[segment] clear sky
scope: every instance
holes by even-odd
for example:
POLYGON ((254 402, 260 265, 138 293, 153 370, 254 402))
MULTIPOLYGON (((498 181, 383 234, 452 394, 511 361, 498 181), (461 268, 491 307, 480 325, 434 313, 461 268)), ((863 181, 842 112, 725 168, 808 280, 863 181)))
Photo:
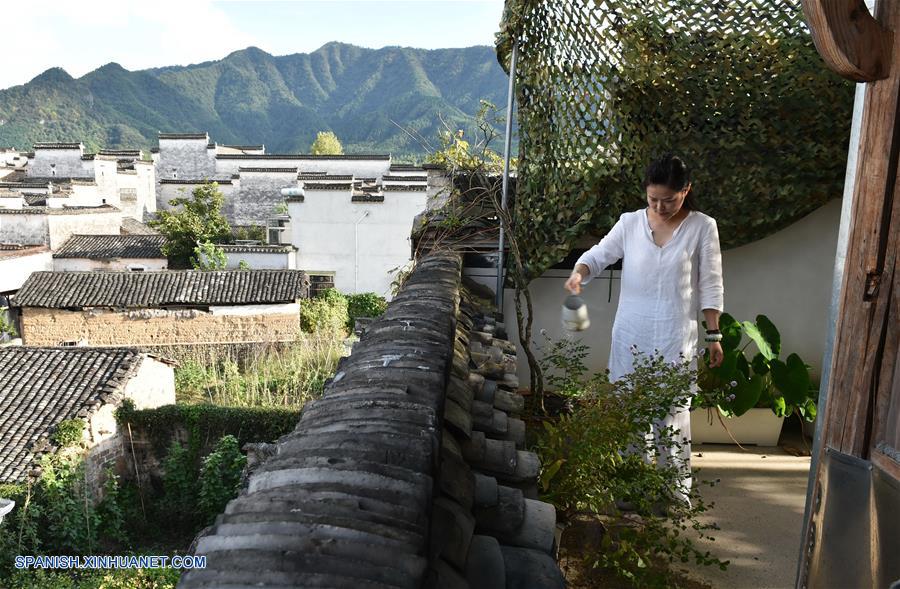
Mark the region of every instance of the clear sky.
POLYGON ((4 24, 3 43, 7 57, 0 69, 0 88, 22 84, 51 67, 59 66, 76 78, 107 63, 116 62, 130 70, 170 65, 181 65, 219 59, 236 50, 254 45, 274 55, 311 52, 332 40, 373 48, 395 45, 430 49, 492 44, 503 10, 503 0, 139 0, 31 0, 20 3, 12 18, 4 24))

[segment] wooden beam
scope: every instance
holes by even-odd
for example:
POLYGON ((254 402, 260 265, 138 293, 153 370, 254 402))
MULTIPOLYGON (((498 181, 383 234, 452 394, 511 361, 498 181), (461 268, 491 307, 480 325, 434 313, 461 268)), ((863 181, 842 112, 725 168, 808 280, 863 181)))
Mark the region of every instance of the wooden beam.
MULTIPOLYGON (((890 69, 894 32, 883 27, 869 12, 863 0, 802 0, 802 5, 816 48, 830 69, 844 77, 859 82, 869 82, 886 78, 890 69)), ((881 4, 892 3, 897 0, 882 0, 881 4)))
MULTIPOLYGON (((820 451, 828 446, 850 455, 868 459, 871 435, 870 420, 875 404, 876 382, 885 344, 884 331, 887 324, 894 264, 893 254, 884 242, 895 244, 885 226, 885 218, 899 199, 893 197, 900 188, 900 176, 896 173, 900 156, 900 138, 898 116, 900 109, 900 43, 886 62, 893 65, 887 79, 871 83, 866 90, 848 244, 835 337, 829 386, 820 451), (885 288, 870 289, 874 281, 885 288)), ((900 25, 900 1, 881 2, 880 15, 883 22, 900 25)))

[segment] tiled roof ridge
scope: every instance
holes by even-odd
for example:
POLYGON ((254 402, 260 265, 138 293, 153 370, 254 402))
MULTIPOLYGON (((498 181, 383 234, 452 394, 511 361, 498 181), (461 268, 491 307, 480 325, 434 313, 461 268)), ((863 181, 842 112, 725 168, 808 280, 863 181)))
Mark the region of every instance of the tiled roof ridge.
POLYGON ((243 150, 259 150, 264 149, 264 145, 227 145, 223 144, 222 147, 243 150))
POLYGON ((296 174, 298 170, 296 167, 291 168, 285 167, 239 167, 238 170, 240 172, 250 172, 273 173, 289 173, 296 174))
POLYGON ((419 192, 423 192, 427 191, 427 187, 423 185, 384 185, 381 190, 388 191, 396 191, 419 192))
POLYGON ((366 160, 389 161, 392 156, 381 154, 361 154, 339 155, 320 155, 298 154, 217 154, 216 159, 283 159, 288 160, 292 159, 307 160, 366 160))
POLYGON ((330 190, 335 191, 339 190, 348 191, 352 189, 352 184, 348 183, 304 183, 304 190, 330 190))
POLYGON ((332 181, 347 180, 353 180, 354 176, 351 174, 347 175, 339 174, 315 173, 301 173, 298 174, 298 179, 303 180, 328 180, 332 181))
POLYGON ((296 246, 290 245, 266 244, 252 245, 223 244, 218 246, 227 253, 283 253, 296 250, 296 246))
POLYGON ((163 235, 157 234, 123 235, 119 234, 74 234, 53 254, 53 258, 75 258, 98 259, 127 258, 164 258, 162 248, 166 240, 163 235))
POLYGON ((382 317, 368 324, 349 357, 342 358, 322 397, 306 404, 296 429, 273 444, 254 444, 248 458, 251 465, 244 489, 195 542, 195 553, 207 556, 207 569, 187 571, 179 583, 182 589, 215 586, 223 581, 265 587, 301 586, 358 587, 528 587, 532 589, 563 589, 566 584, 553 557, 555 512, 551 505, 526 498, 536 492, 540 465, 535 454, 524 450, 524 421, 509 415, 524 410, 524 399, 515 393, 515 345, 506 340, 505 327, 492 312, 481 310, 461 284, 461 258, 445 252, 422 257, 382 317), (287 552, 301 554, 303 558, 283 558, 287 552))
POLYGON ((293 303, 309 296, 309 278, 303 271, 286 269, 251 269, 218 271, 172 270, 133 272, 47 271, 32 272, 14 298, 14 306, 62 309, 83 309, 89 307, 124 309, 136 309, 170 307, 198 307, 293 303))
POLYGON ((427 182, 428 178, 424 175, 416 175, 412 176, 406 175, 402 175, 385 174, 381 177, 383 181, 413 182, 427 182))
POLYGON ((163 178, 158 180, 160 184, 195 184, 199 185, 214 182, 221 185, 230 185, 233 183, 233 179, 173 179, 163 178))
MULTIPOLYGON (((96 206, 75 206, 53 207, 41 206, 25 208, 0 208, 0 214, 45 214, 54 215, 85 214, 119 212, 121 210, 109 204, 96 206)), ((52 194, 46 196, 55 198, 57 196, 52 194)))
POLYGON ((200 133, 168 133, 158 132, 158 139, 165 140, 190 139, 199 139, 208 140, 208 133, 204 132, 200 133))
POLYGON ((79 149, 83 148, 83 144, 80 142, 35 142, 33 145, 33 149, 79 149))

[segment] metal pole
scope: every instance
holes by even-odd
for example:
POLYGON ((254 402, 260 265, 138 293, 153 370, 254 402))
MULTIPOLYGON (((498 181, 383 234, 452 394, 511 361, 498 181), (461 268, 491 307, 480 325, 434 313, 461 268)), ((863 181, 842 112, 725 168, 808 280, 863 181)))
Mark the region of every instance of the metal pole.
MULTIPOLYGON (((517 56, 517 44, 514 39, 512 46, 509 75, 506 127, 503 176, 502 181, 501 212, 506 212, 508 195, 511 140, 517 56)), ((498 312, 503 312, 503 279, 505 235, 503 216, 500 214, 500 228, 498 244, 496 304, 498 312)))

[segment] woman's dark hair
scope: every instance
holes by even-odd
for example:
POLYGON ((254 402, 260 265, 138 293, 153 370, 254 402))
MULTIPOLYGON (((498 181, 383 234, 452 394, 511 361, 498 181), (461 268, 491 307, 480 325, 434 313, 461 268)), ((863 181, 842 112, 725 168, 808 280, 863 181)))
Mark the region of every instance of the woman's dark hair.
MULTIPOLYGON (((650 184, 663 185, 675 191, 682 191, 691 181, 691 172, 682 159, 670 153, 668 153, 650 162, 646 169, 642 186, 645 190, 650 184)), ((692 210, 698 210, 697 202, 694 197, 692 188, 685 197, 683 207, 692 210)))

